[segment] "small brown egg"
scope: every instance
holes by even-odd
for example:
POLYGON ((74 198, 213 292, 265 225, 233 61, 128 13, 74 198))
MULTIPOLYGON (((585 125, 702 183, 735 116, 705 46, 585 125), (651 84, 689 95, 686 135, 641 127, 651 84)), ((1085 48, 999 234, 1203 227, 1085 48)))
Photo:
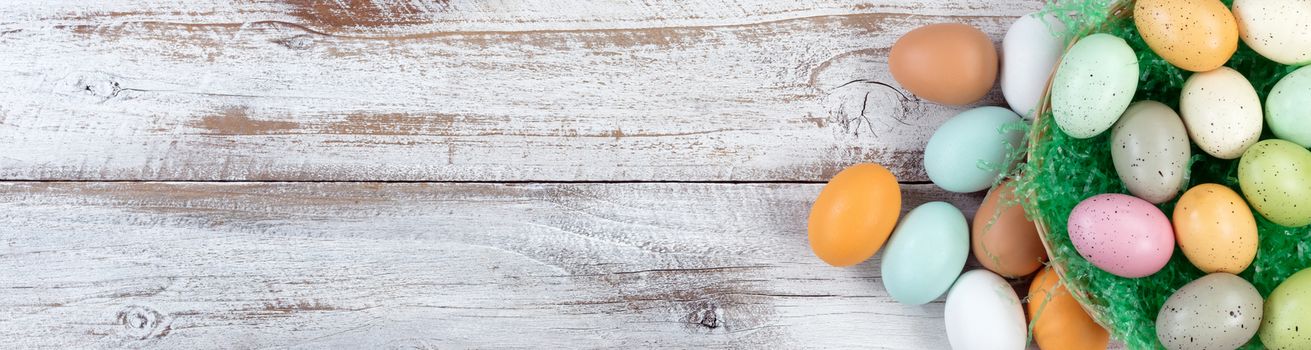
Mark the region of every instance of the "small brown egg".
POLYGON ((975 215, 972 223, 971 234, 972 251, 976 259, 986 268, 1006 277, 1018 277, 1028 275, 1041 267, 1047 256, 1034 223, 1027 219, 1022 207, 1014 197, 1014 185, 1007 181, 997 186, 988 193, 975 215))
POLYGON ((997 77, 998 67, 998 56, 993 43, 987 35, 972 26, 953 23, 926 25, 911 31, 899 39, 892 47, 888 64, 894 78, 900 85, 921 98, 934 102, 951 105, 966 105, 977 101, 990 91, 997 77))
POLYGON ((1224 65, 1236 51, 1239 35, 1236 18, 1220 0, 1137 0, 1135 4, 1133 16, 1137 29, 1150 48, 1164 59, 1179 68, 1195 72, 1209 71, 1224 65))

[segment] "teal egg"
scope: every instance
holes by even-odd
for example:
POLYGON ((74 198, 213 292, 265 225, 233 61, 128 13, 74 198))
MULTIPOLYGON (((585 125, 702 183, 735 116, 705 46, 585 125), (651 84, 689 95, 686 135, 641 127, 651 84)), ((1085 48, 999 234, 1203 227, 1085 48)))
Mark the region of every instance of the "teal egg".
POLYGON ((913 209, 901 220, 884 249, 882 264, 883 285, 891 297, 901 303, 916 305, 928 303, 945 293, 961 273, 969 253, 969 231, 964 215, 952 205, 944 202, 929 202, 913 209))
POLYGON ((1307 66, 1298 69, 1281 79, 1274 87, 1266 99, 1266 122, 1276 137, 1293 142, 1305 148, 1311 148, 1311 107, 1311 76, 1311 66, 1307 66))
POLYGON ((1127 108, 1135 93, 1139 77, 1139 67, 1135 53, 1123 39, 1107 34, 1094 34, 1083 38, 1070 48, 1063 58, 1053 79, 1051 94, 1051 104, 1054 120, 1059 128, 1070 136, 1081 139, 1096 136, 1110 128, 1127 108))
POLYGON ((924 153, 924 167, 931 181, 939 187, 952 192, 969 193, 989 189, 1005 165, 1007 150, 1019 147, 1023 134, 1022 130, 1002 130, 1007 124, 1020 121, 1020 117, 1009 109, 989 106, 976 108, 961 113, 949 120, 938 128, 928 141, 924 153))
POLYGON ((1311 151, 1291 142, 1277 139, 1269 139, 1257 143, 1246 150, 1239 163, 1238 174, 1241 189, 1249 204, 1259 213, 1270 221, 1283 226, 1296 227, 1311 225, 1311 151))

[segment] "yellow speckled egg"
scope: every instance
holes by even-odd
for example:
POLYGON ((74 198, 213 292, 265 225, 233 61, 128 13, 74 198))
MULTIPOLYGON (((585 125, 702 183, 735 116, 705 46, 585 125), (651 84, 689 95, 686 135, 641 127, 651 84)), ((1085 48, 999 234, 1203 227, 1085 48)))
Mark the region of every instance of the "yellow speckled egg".
POLYGON ((1223 65, 1236 51, 1239 38, 1238 26, 1234 16, 1220 0, 1138 0, 1135 4, 1133 16, 1136 27, 1150 48, 1167 61, 1182 69, 1197 72, 1210 71, 1223 65))
POLYGON ((1222 272, 1237 274, 1243 271, 1252 263, 1258 248, 1258 236, 1256 222, 1251 210, 1242 197, 1228 187, 1217 184, 1201 184, 1187 191, 1178 201, 1173 214, 1173 223, 1178 244, 1188 260, 1205 273, 1222 272))

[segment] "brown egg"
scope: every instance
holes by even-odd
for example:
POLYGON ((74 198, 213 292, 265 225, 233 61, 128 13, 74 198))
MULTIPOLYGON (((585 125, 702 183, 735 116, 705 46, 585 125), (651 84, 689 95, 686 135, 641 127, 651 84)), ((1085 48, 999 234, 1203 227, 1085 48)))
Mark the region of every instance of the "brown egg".
POLYGON ((1028 275, 1041 267, 1047 256, 1038 234, 1035 224, 1026 218, 1023 209, 1014 197, 1014 185, 1007 181, 997 186, 988 193, 975 215, 972 223, 971 236, 972 251, 975 257, 986 268, 1003 276, 1010 277, 1018 277, 1028 275))
POLYGON ((966 105, 977 101, 990 91, 997 77, 998 67, 997 52, 990 38, 978 29, 965 24, 945 23, 925 26, 911 31, 902 37, 893 45, 889 58, 889 67, 894 78, 903 87, 923 99, 949 105, 966 105))
POLYGON ((1213 70, 1223 65, 1236 51, 1239 38, 1237 21, 1226 5, 1219 0, 1137 0, 1135 4, 1133 16, 1136 27, 1149 47, 1164 59, 1179 68, 1195 72, 1203 72, 1213 70))

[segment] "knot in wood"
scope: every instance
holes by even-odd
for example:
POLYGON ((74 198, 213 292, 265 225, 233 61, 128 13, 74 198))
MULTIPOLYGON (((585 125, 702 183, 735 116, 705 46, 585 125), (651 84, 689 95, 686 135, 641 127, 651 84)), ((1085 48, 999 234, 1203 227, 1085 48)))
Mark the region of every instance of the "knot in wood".
POLYGON ((129 338, 141 340, 156 337, 161 337, 167 334, 171 328, 167 323, 165 319, 165 315, 150 307, 138 305, 129 305, 118 311, 116 318, 116 322, 122 325, 122 331, 125 336, 129 338))
POLYGON ((723 319, 722 321, 723 311, 714 303, 704 303, 687 316, 687 322, 696 325, 709 329, 716 329, 723 325, 723 319))

